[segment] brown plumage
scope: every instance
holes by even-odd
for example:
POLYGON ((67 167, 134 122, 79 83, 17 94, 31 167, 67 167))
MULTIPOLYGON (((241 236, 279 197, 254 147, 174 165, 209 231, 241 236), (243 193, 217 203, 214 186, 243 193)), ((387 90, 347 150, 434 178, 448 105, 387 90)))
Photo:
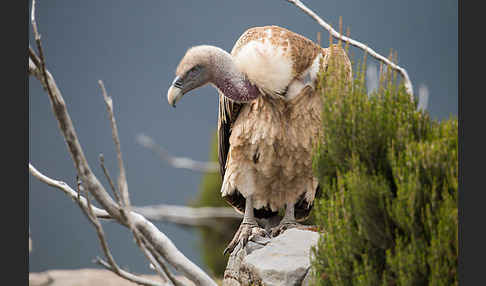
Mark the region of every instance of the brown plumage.
POLYGON ((285 207, 286 213, 281 224, 290 225, 307 217, 312 207, 318 184, 312 170, 312 152, 321 135, 321 98, 315 91, 319 71, 326 68, 331 55, 346 66, 349 80, 351 77, 351 64, 343 49, 338 46, 332 46, 332 50, 320 47, 307 38, 277 26, 253 27, 240 36, 230 55, 216 47, 202 46, 190 48, 177 68, 177 77, 168 93, 169 103, 173 104, 186 92, 184 83, 190 81, 191 89, 211 82, 219 91, 218 143, 220 169, 223 180, 221 191, 223 198, 238 211, 246 213, 241 227, 228 248, 231 252, 239 240, 246 241, 252 228, 257 227, 253 217, 263 218, 275 215, 280 209, 285 207), (196 72, 203 76, 191 76, 196 72))
MULTIPOLYGON (((275 92, 269 92, 249 103, 238 103, 226 98, 220 91, 218 126, 220 171, 224 182, 222 189, 223 198, 242 213, 245 208, 245 195, 252 191, 255 195, 255 216, 259 218, 272 216, 287 203, 296 203, 295 213, 297 221, 305 219, 311 210, 318 183, 312 172, 311 151, 319 136, 320 127, 321 99, 314 91, 315 82, 311 82, 291 100, 273 96, 275 92), (253 188, 246 190, 237 187, 248 177, 247 173, 251 173, 255 182, 253 188), (252 158, 259 157, 257 164, 252 158)), ((292 79, 282 84, 288 86, 292 81, 302 78, 303 73, 309 70, 314 61, 322 54, 323 68, 328 60, 329 50, 321 47, 304 37, 278 26, 258 27, 247 30, 236 43, 231 53, 236 58, 243 45, 256 41, 282 47, 292 62, 292 79), (268 37, 268 30, 273 32, 268 37)), ((333 52, 337 55, 342 56, 350 71, 351 65, 343 50, 335 45, 333 52)), ((311 76, 316 80, 317 73, 311 76)))

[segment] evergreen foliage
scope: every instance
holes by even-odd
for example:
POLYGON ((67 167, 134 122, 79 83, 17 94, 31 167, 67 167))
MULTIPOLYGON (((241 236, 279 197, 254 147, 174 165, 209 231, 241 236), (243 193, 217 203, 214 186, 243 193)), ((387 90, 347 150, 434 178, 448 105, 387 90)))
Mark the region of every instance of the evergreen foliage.
POLYGON ((397 84, 396 74, 389 71, 382 74, 378 90, 368 95, 364 75, 365 59, 363 65, 359 65, 352 84, 347 84, 340 74, 340 66, 332 61, 327 70, 321 74, 318 90, 323 98, 322 129, 324 133, 316 149, 312 165, 322 188, 321 198, 316 198, 313 212, 321 234, 318 244, 312 251, 312 269, 316 285, 457 285, 458 229, 458 123, 455 117, 441 122, 431 119, 427 112, 417 110, 417 105, 406 92, 403 84, 397 84))

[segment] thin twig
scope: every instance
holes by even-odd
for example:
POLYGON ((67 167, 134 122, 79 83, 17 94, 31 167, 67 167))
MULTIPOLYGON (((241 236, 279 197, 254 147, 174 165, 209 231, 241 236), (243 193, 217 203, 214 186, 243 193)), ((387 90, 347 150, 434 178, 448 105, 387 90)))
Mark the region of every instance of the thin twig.
POLYGON ((160 255, 153 255, 158 253, 156 251, 153 247, 150 251, 149 248, 149 243, 145 241, 141 235, 142 234, 133 234, 133 231, 132 233, 136 240, 137 244, 142 251, 143 253, 150 262, 151 269, 155 270, 160 277, 171 285, 176 285, 172 280, 172 279, 168 277, 172 277, 170 272, 169 271, 166 267, 162 267, 160 261, 156 258, 160 258, 160 255))
POLYGON ((114 184, 113 180, 112 180, 110 175, 104 164, 104 158, 103 154, 101 154, 99 155, 100 165, 101 167, 107 180, 109 183, 111 189, 119 205, 121 205, 121 203, 120 196, 119 196, 114 184))
POLYGON ((164 281, 169 281, 168 273, 163 270, 160 265, 161 261, 160 256, 150 243, 146 241, 142 233, 139 232, 133 224, 131 220, 130 221, 130 216, 127 216, 125 210, 122 211, 122 216, 124 216, 125 221, 131 231, 134 238, 138 246, 154 268, 154 269, 164 281))
POLYGON ((410 96, 412 100, 414 100, 413 93, 413 87, 409 77, 407 71, 403 68, 394 63, 385 57, 379 54, 372 49, 366 45, 362 43, 352 39, 339 33, 335 30, 326 22, 305 5, 299 0, 286 0, 295 5, 315 20, 332 35, 332 36, 361 49, 375 58, 385 63, 390 66, 397 71, 403 76, 404 80, 405 87, 407 92, 410 96))
POLYGON ((31 57, 29 57, 28 70, 29 75, 34 75, 32 76, 40 77, 42 76, 39 69, 37 67, 31 57))
POLYGON ((216 227, 221 224, 215 222, 215 221, 226 220, 241 220, 242 215, 236 212, 233 208, 225 207, 191 207, 161 204, 160 205, 137 207, 133 207, 133 210, 141 214, 148 219, 160 221, 166 221, 189 226, 201 226, 216 227))
MULTIPOLYGON (((122 204, 121 214, 126 224, 131 231, 137 244, 147 258, 154 267, 155 271, 166 281, 171 281, 167 272, 162 269, 160 265, 162 262, 157 252, 150 243, 146 241, 142 234, 135 228, 127 213, 130 207, 130 203, 125 170, 122 155, 121 148, 116 121, 113 110, 113 100, 107 94, 103 81, 99 79, 98 83, 102 92, 103 97, 107 107, 107 111, 110 119, 113 140, 116 147, 117 158, 120 171, 118 181, 118 187, 122 200, 122 204)), ((111 179, 105 167, 104 169, 104 158, 100 155, 100 160, 101 162, 106 176, 111 179)), ((111 181, 110 183, 114 189, 113 183, 111 181)), ((116 196, 119 202, 120 200, 117 194, 116 196)), ((171 284, 175 284, 173 280, 171 284)), ((115 195, 116 191, 114 191, 115 195)))
MULTIPOLYGON (((35 0, 32 0, 32 8, 31 19, 34 35, 34 36, 39 54, 38 60, 39 60, 41 66, 40 66, 43 77, 45 82, 47 82, 47 75, 45 63, 45 58, 42 46, 40 33, 39 35, 38 31, 35 16, 35 0)), ((46 86, 49 94, 52 94, 52 90, 51 92, 50 87, 47 83, 46 86)))
POLYGON ((172 156, 169 152, 159 145, 155 143, 152 138, 144 134, 139 134, 136 138, 137 143, 150 150, 159 156, 163 160, 168 162, 172 167, 179 168, 187 169, 200 172, 218 172, 219 170, 218 163, 214 162, 206 162, 196 161, 190 158, 184 157, 178 157, 172 156))
POLYGON ((133 274, 122 269, 118 269, 118 272, 115 271, 108 262, 105 261, 98 257, 97 258, 94 262, 113 272, 126 279, 136 283, 144 285, 159 286, 166 286, 164 285, 156 282, 133 274))
POLYGON ((98 83, 102 91, 102 95, 106 104, 108 113, 110 120, 112 132, 112 136, 116 149, 117 157, 119 168, 118 187, 123 203, 125 207, 130 207, 130 202, 128 190, 126 174, 122 157, 121 146, 119 138, 117 126, 115 118, 113 111, 113 103, 112 98, 108 96, 104 85, 102 80, 99 80, 98 83))
POLYGON ((149 241, 147 241, 143 234, 133 227, 131 227, 132 232, 136 240, 138 246, 140 247, 144 254, 151 263, 155 270, 164 280, 169 282, 175 286, 184 286, 180 282, 171 272, 165 264, 165 263, 158 254, 157 251, 149 241))
POLYGON ((33 50, 31 46, 29 44, 29 58, 32 58, 32 60, 34 63, 36 67, 40 67, 41 65, 40 60, 33 50))
POLYGON ((104 254, 110 264, 115 270, 119 270, 119 267, 115 261, 109 249, 107 241, 106 241, 104 232, 102 227, 93 211, 91 203, 89 197, 89 193, 83 190, 81 185, 79 185, 78 193, 84 192, 86 198, 87 204, 85 205, 79 200, 77 200, 78 205, 85 215, 95 228, 99 240, 104 254))
MULTIPOLYGON (((40 181, 48 185, 56 188, 62 191, 72 199, 74 200, 78 200, 78 192, 72 189, 69 185, 62 181, 60 181, 50 178, 39 171, 29 162, 29 172, 36 178, 40 181)), ((111 218, 108 212, 103 209, 98 208, 93 206, 92 209, 95 215, 100 218, 105 218, 109 219, 111 218)), ((87 206, 87 199, 80 195, 79 200, 83 205, 87 206)))

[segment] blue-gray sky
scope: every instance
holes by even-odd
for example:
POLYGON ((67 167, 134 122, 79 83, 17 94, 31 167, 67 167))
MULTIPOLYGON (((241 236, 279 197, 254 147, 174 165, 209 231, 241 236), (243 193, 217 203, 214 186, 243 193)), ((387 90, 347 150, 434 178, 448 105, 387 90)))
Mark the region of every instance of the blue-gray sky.
MULTIPOLYGON (((128 183, 133 204, 142 205, 163 203, 185 204, 196 196, 201 177, 197 172, 171 168, 135 142, 137 133, 145 133, 176 155, 205 161, 208 156, 209 144, 217 122, 217 92, 211 87, 201 88, 184 97, 175 110, 168 105, 165 96, 178 62, 189 47, 201 44, 215 45, 229 51, 240 35, 252 26, 277 25, 288 28, 315 41, 317 31, 322 31, 323 46, 327 45, 328 33, 307 15, 283 0, 209 1, 118 1, 112 0, 60 1, 51 0, 37 2, 37 19, 49 68, 63 94, 89 163, 102 182, 106 183, 97 162, 98 154, 103 152, 107 166, 115 176, 118 172, 107 114, 97 83, 101 78, 114 101, 114 105, 128 177, 128 183)), ((343 17, 344 28, 350 28, 352 38, 364 42, 381 54, 388 55, 390 49, 397 51, 399 64, 407 70, 417 93, 419 86, 424 83, 429 89, 428 110, 433 118, 442 119, 458 114, 458 18, 457 1, 448 0, 410 1, 388 0, 339 0, 313 1, 307 0, 306 4, 337 29, 339 16, 343 17)), ((33 251, 29 257, 29 271, 41 271, 49 269, 95 267, 90 261, 101 253, 95 232, 75 204, 60 192, 29 177, 29 223, 33 241, 33 251)), ((46 96, 37 80, 29 79, 29 161, 47 175, 74 185, 75 171, 46 96)), ((149 272, 146 261, 133 242, 128 231, 118 225, 107 223, 105 227, 114 254, 120 265, 139 272, 149 272)), ((184 254, 203 267, 198 249, 199 236, 197 231, 159 222, 160 229, 167 234, 184 254)), ((355 48, 350 50, 358 60, 363 55, 355 48)))

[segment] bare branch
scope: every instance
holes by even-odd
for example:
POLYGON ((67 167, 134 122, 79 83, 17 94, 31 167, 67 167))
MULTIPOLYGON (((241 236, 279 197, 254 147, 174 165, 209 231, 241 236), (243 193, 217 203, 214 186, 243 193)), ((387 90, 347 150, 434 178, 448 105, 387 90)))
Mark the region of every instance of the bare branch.
POLYGON ((118 205, 111 198, 93 173, 90 168, 78 139, 64 100, 59 89, 54 79, 48 70, 45 71, 47 77, 46 79, 38 73, 33 73, 36 77, 44 86, 48 86, 47 90, 53 112, 58 122, 61 131, 66 143, 76 169, 80 178, 84 183, 88 191, 90 191, 96 199, 111 216, 115 218, 120 218, 120 213, 118 205))
POLYGON ((171 272, 168 268, 165 263, 158 254, 156 250, 151 243, 147 241, 145 237, 135 228, 130 224, 132 232, 136 240, 137 244, 141 249, 148 260, 150 261, 153 268, 165 281, 169 282, 173 285, 178 286, 184 286, 171 272))
POLYGON ((29 58, 31 58, 34 63, 36 67, 40 67, 41 65, 40 60, 35 53, 30 45, 29 46, 29 58))
POLYGON ((35 18, 35 0, 32 0, 31 20, 31 22, 33 29, 35 40, 40 40, 40 36, 37 29, 37 26, 35 18))
POLYGON ((169 152, 159 145, 155 143, 152 138, 144 134, 139 134, 136 138, 137 143, 150 150, 159 156, 163 160, 168 162, 172 166, 176 168, 180 168, 187 169, 200 172, 218 172, 219 170, 218 163, 214 162, 206 162, 196 161, 192 159, 185 157, 178 157, 172 156, 169 152))
MULTIPOLYGON (((101 89, 103 97, 107 107, 108 114, 110 119, 112 132, 112 137, 115 145, 120 173, 118 180, 118 188, 122 199, 121 202, 117 195, 118 200, 123 207, 121 214, 135 239, 136 243, 150 262, 156 272, 166 281, 170 281, 177 286, 177 282, 166 267, 160 256, 150 243, 145 238, 134 226, 129 216, 125 215, 130 207, 130 203, 125 169, 122 157, 121 146, 119 138, 117 126, 113 110, 113 103, 112 98, 108 96, 104 85, 103 81, 99 80, 98 83, 101 89)), ((113 183, 104 165, 104 160, 103 156, 100 156, 100 160, 105 174, 110 181, 111 186, 114 191, 114 194, 116 194, 113 183)))
MULTIPOLYGON (((118 266, 111 253, 108 246, 103 229, 97 218, 94 214, 92 208, 89 198, 89 193, 85 193, 86 198, 87 202, 87 206, 81 203, 80 199, 80 195, 78 195, 78 199, 77 201, 81 209, 86 216, 93 225, 96 231, 104 254, 108 261, 108 264, 112 267, 109 269, 118 275, 131 281, 145 285, 162 285, 154 281, 150 281, 150 283, 145 283, 148 281, 144 280, 140 281, 135 275, 126 277, 121 273, 121 268, 118 266), (137 278, 135 281, 133 278, 137 278)), ((78 182, 78 194, 84 191, 79 180, 78 182)), ((165 281, 169 281, 168 280, 167 276, 163 273, 159 273, 165 281)), ((151 255, 148 257, 153 258, 151 255)))
MULTIPOLYGON (((168 276, 172 273, 165 267, 163 269, 161 265, 165 266, 163 261, 160 257, 160 255, 151 244, 151 243, 146 240, 142 233, 138 231, 130 219, 130 216, 126 215, 125 209, 123 209, 122 214, 128 227, 131 231, 134 237, 137 244, 143 253, 150 262, 156 272, 166 281, 170 281, 168 276)), ((171 281, 173 285, 175 284, 171 281)))
POLYGON ((32 75, 36 77, 40 77, 42 76, 39 69, 37 67, 31 57, 29 57, 28 70, 29 75, 32 75))
MULTIPOLYGON (((219 208, 215 207, 214 208, 208 207, 195 208, 182 206, 162 204, 161 205, 149 206, 133 207, 133 212, 139 213, 142 216, 153 221, 162 221, 175 223, 188 226, 210 226, 208 225, 211 221, 214 226, 214 219, 241 219, 241 215, 230 208, 223 207, 219 208)), ((29 165, 29 170, 32 175, 41 181, 66 193, 71 199, 78 200, 78 192, 77 192, 64 182, 52 179, 39 172, 30 162, 29 165)), ((103 209, 92 206, 93 212, 98 218, 111 219, 110 215, 103 209)), ((79 196, 81 202, 87 207, 87 200, 83 196, 79 196)))
POLYGON ((112 131, 112 136, 116 149, 117 156, 119 168, 118 187, 123 203, 126 207, 130 207, 130 202, 127 183, 126 174, 123 162, 121 150, 121 146, 119 138, 118 131, 115 118, 113 111, 113 103, 112 98, 108 96, 102 80, 99 80, 98 83, 102 91, 102 94, 107 107, 107 110, 109 115, 112 131))
MULTIPOLYGON (((217 285, 208 276, 206 281, 203 276, 197 270, 201 271, 205 275, 207 275, 183 255, 174 245, 170 239, 161 232, 150 222, 141 215, 133 211, 129 212, 129 216, 135 227, 142 233, 144 238, 153 245, 154 249, 172 265, 178 271, 186 275, 189 280, 194 281, 198 285, 217 285), (213 283, 208 283, 209 281, 213 283)), ((30 162, 29 165, 29 170, 32 175, 41 181, 62 191, 72 199, 78 201, 78 193, 75 191, 64 182, 52 179, 39 172, 30 162)), ((97 217, 111 219, 110 215, 104 210, 91 205, 93 212, 97 217)), ((82 196, 79 196, 79 202, 83 204, 84 208, 88 206, 88 202, 86 198, 82 196)), ((122 224, 126 226, 123 222, 122 224)))
MULTIPOLYGON (((216 285, 216 283, 200 268, 181 253, 175 246, 169 238, 150 222, 140 215, 133 212, 124 212, 117 203, 115 203, 93 172, 90 167, 85 156, 63 98, 61 93, 56 84, 54 78, 46 69, 40 39, 35 21, 35 0, 33 0, 32 21, 37 45, 39 49, 39 58, 42 64, 42 70, 43 76, 36 77, 47 87, 47 91, 53 112, 58 122, 60 130, 66 142, 70 154, 79 177, 82 181, 86 189, 94 196, 96 200, 110 216, 124 226, 128 226, 127 221, 133 222, 134 227, 138 229, 150 244, 154 246, 155 250, 179 272, 183 274, 197 285, 216 285), (129 220, 125 220, 124 215, 125 213, 129 220)), ((57 187, 69 192, 67 188, 58 182, 52 182, 57 187)), ((77 199, 77 193, 73 194, 77 199)))
MULTIPOLYGON (((67 194, 70 198, 74 200, 78 200, 78 193, 69 186, 65 182, 52 179, 46 176, 40 172, 29 162, 29 172, 36 178, 40 181, 50 186, 57 188, 67 194)), ((111 218, 108 212, 103 209, 98 208, 93 206, 92 209, 95 215, 100 218, 105 218, 109 219, 111 218)), ((80 203, 87 207, 87 199, 80 195, 80 203)))
MULTIPOLYGON (((90 201, 88 192, 86 195, 87 206, 80 202, 79 195, 77 201, 80 208, 88 219, 92 224, 94 226, 104 254, 112 268, 118 273, 120 269, 114 259, 109 249, 107 241, 106 241, 104 232, 102 227, 97 218, 94 214, 90 201)), ((82 189, 81 188, 80 184, 78 184, 78 192, 80 193, 82 189)))
POLYGON ((146 257, 150 262, 150 268, 156 271, 160 277, 162 277, 164 281, 168 282, 172 282, 171 285, 175 285, 173 281, 169 278, 169 271, 166 267, 162 268, 159 261, 156 257, 159 258, 159 255, 155 256, 151 253, 157 254, 156 253, 155 249, 148 250, 149 243, 145 241, 141 235, 134 232, 135 228, 132 228, 132 232, 136 240, 138 246, 139 246, 146 257))
MULTIPOLYGON (((43 79, 46 83, 48 82, 47 78, 47 74, 45 64, 45 59, 42 46, 40 33, 38 33, 37 24, 35 18, 35 0, 32 0, 32 10, 31 19, 34 35, 34 36, 39 54, 38 60, 40 63, 40 68, 43 78, 43 79)), ((49 94, 52 94, 51 88, 49 84, 47 84, 43 87, 47 88, 49 94)))
POLYGON ((104 162, 104 158, 103 154, 101 154, 99 155, 100 165, 101 167, 107 180, 108 180, 110 187, 118 203, 121 204, 121 201, 110 175, 108 171, 105 167, 104 162))
POLYGON ((133 274, 122 269, 118 269, 119 272, 115 269, 107 262, 98 257, 95 261, 98 264, 113 272, 130 281, 144 285, 159 286, 165 286, 162 284, 160 284, 156 282, 133 274))
POLYGON ((318 22, 318 24, 327 30, 332 36, 341 40, 353 46, 357 47, 361 49, 375 58, 385 63, 393 68, 393 69, 398 71, 402 75, 404 79, 405 87, 412 100, 414 100, 413 93, 413 87, 408 75, 407 71, 403 68, 397 65, 387 58, 379 54, 372 49, 366 45, 362 43, 345 36, 341 33, 339 33, 335 30, 326 22, 305 5, 299 0, 286 0, 295 5, 302 10, 311 17, 318 22))
POLYGON ((205 226, 213 228, 218 226, 217 222, 215 225, 215 220, 241 220, 242 215, 236 212, 234 209, 226 207, 197 207, 199 208, 172 205, 160 204, 161 205, 137 207, 133 207, 134 211, 141 214, 145 217, 151 220, 166 221, 188 226, 205 226))

